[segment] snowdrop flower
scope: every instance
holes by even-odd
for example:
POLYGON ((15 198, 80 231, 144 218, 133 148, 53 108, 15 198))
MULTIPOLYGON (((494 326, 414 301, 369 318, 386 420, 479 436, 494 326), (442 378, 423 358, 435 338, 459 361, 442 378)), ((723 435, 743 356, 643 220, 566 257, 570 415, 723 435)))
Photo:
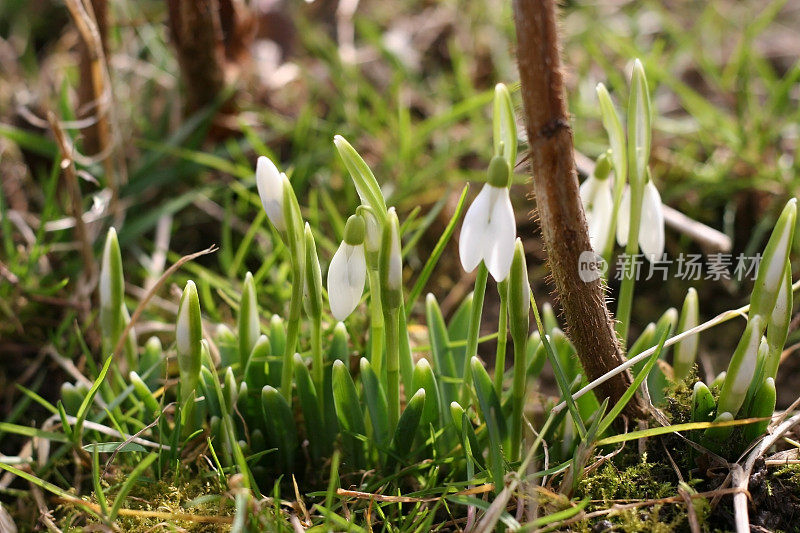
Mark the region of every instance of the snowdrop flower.
POLYGON ((461 232, 459 244, 459 252, 462 265, 467 272, 471 272, 483 261, 495 280, 501 282, 508 276, 513 258, 516 233, 516 225, 512 206, 510 201, 508 184, 509 168, 504 158, 496 155, 489 165, 488 180, 466 213, 461 232))
POLYGON ((351 215, 347 221, 344 233, 344 239, 331 261, 328 273, 327 286, 331 311, 336 320, 341 321, 351 314, 361 299, 366 279, 366 263, 364 247, 365 225, 363 218, 357 215, 351 215))
POLYGON ((580 193, 589 231, 590 243, 595 252, 602 253, 607 247, 611 236, 609 230, 613 214, 613 201, 611 181, 608 177, 611 167, 607 154, 602 154, 598 159, 594 174, 580 185, 580 193))
MULTIPOLYGON (((644 186, 642 201, 638 240, 641 251, 652 262, 662 257, 665 243, 663 209, 660 194, 650 178, 644 186)), ((630 188, 625 188, 617 216, 617 241, 622 246, 626 246, 627 242, 630 222, 631 198, 630 188)))
POLYGON ((262 202, 263 207, 269 219, 278 231, 284 231, 286 228, 283 205, 284 191, 284 180, 286 177, 284 173, 279 172, 274 163, 268 158, 264 156, 260 156, 257 161, 256 172, 256 180, 258 192, 262 202))

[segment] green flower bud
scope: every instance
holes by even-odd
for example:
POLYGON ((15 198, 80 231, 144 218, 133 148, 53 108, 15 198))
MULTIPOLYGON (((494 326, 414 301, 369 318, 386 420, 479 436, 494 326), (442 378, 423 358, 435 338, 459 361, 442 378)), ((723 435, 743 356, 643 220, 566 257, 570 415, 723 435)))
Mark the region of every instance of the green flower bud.
POLYGON ((254 279, 251 273, 247 272, 243 285, 238 318, 238 339, 240 370, 242 373, 247 366, 248 358, 260 335, 260 327, 256 294, 254 279))
POLYGON ((437 383, 432 369, 429 362, 423 358, 418 361, 413 371, 412 384, 411 390, 415 390, 424 389, 427 398, 420 421, 422 431, 427 431, 430 424, 438 428, 439 412, 439 399, 437 383))
POLYGON ((307 315, 317 321, 321 320, 322 312, 322 288, 321 271, 314 237, 308 223, 305 224, 305 270, 304 297, 303 301, 307 315))
POLYGON ((387 208, 379 185, 374 175, 367 164, 354 148, 340 135, 334 136, 334 143, 339 154, 352 178, 362 204, 368 205, 374 210, 374 214, 381 219, 382 224, 385 219, 387 208))
POLYGON ((122 311, 124 304, 124 281, 121 254, 115 229, 111 227, 108 231, 102 255, 100 274, 98 285, 100 309, 99 313, 104 352, 109 352, 113 349, 124 326, 124 319, 122 311))
MULTIPOLYGON (((730 436, 733 430, 733 426, 726 426, 724 427, 712 427, 705 430, 702 444, 704 445, 718 450, 721 444, 723 444, 730 436)), ((729 422, 734 419, 734 415, 729 412, 722 412, 712 421, 716 423, 723 422, 729 422)))
POLYGON ((160 405, 147 385, 135 371, 131 371, 129 374, 129 379, 134 389, 135 394, 144 404, 147 416, 149 420, 153 420, 160 413, 160 405))
POLYGON ((402 260, 399 230, 399 222, 394 208, 389 208, 388 219, 383 229, 382 243, 380 255, 380 267, 381 293, 385 310, 399 309, 402 304, 402 260))
POLYGON ((215 334, 216 344, 219 350, 220 360, 221 366, 229 366, 239 361, 239 346, 237 337, 226 324, 219 324, 216 328, 215 334))
POLYGON ((180 299, 176 327, 176 348, 180 376, 181 402, 185 403, 193 394, 198 384, 202 358, 202 322, 198 294, 194 282, 190 280, 187 283, 180 299))
POLYGON ((634 64, 628 108, 628 128, 629 166, 631 170, 630 181, 632 187, 643 187, 645 183, 650 154, 651 140, 651 115, 649 91, 645 73, 641 62, 637 58, 634 64))
POLYGON ((727 370, 727 375, 722 386, 718 402, 718 412, 723 413, 727 412, 735 415, 739 410, 745 398, 756 369, 758 353, 763 327, 763 319, 759 316, 753 316, 749 321, 742 337, 732 357, 727 370))
MULTIPOLYGON (((675 380, 681 380, 686 378, 689 374, 696 360, 699 339, 697 334, 693 334, 676 343, 674 350, 673 368, 675 380)), ((699 321, 698 300, 697 293, 694 288, 689 288, 682 307, 677 329, 678 334, 685 332, 697 326, 699 321)))
POLYGON ((749 315, 751 316, 760 315, 764 317, 770 317, 775 306, 779 290, 785 276, 785 269, 791 247, 792 246, 797 214, 796 199, 792 198, 785 206, 777 222, 763 253, 751 297, 749 315))
POLYGON ((602 153, 598 158, 594 170, 594 174, 595 178, 601 181, 607 179, 609 175, 612 168, 610 157, 611 152, 612 151, 608 150, 602 153))
POLYGON ((764 377, 776 378, 777 372, 792 316, 793 298, 791 272, 791 264, 787 261, 784 274, 784 278, 778 293, 775 306, 768 322, 766 335, 769 348, 764 368, 764 377))
POLYGON ((510 93, 504 84, 498 83, 495 87, 493 106, 493 129, 494 151, 495 155, 501 155, 507 163, 509 168, 513 168, 516 163, 517 147, 517 133, 515 119, 514 109, 510 93))
POLYGON ((66 413, 72 416, 76 416, 85 397, 89 390, 83 390, 78 386, 68 382, 64 382, 61 387, 61 400, 66 413))
POLYGON ((299 205, 294 191, 286 175, 282 173, 283 187, 283 212, 286 223, 285 239, 291 254, 291 259, 297 265, 303 266, 305 253, 303 223, 299 205))
MULTIPOLYGON (((748 418, 770 418, 774 413, 776 402, 776 389, 773 377, 767 377, 754 396, 751 408, 748 414, 748 418)), ((769 419, 747 425, 744 429, 744 441, 747 443, 751 442, 765 433, 770 421, 769 419)))
POLYGON ((360 245, 364 242, 366 230, 366 225, 364 219, 358 215, 351 215, 346 222, 344 232, 344 242, 350 245, 360 245))
POLYGON ((716 405, 713 396, 709 389, 702 381, 698 381, 694 386, 692 394, 692 409, 691 420, 694 422, 705 422, 713 420, 713 414, 716 409, 716 405))
POLYGON ((724 382, 727 376, 727 371, 722 371, 716 376, 709 386, 709 388, 713 390, 717 390, 721 389, 724 382))
POLYGON ((530 326, 530 287, 524 250, 521 240, 516 238, 514 254, 510 272, 508 296, 509 302, 508 310, 509 314, 509 327, 514 343, 524 343, 528 335, 530 326))
POLYGON ((596 89, 604 128, 608 134, 612 161, 615 173, 615 188, 624 184, 627 178, 627 161, 626 142, 623 127, 607 89, 602 83, 599 83, 596 89))
POLYGON ((364 245, 366 253, 367 265, 372 269, 377 270, 378 266, 382 235, 380 223, 373 210, 369 206, 361 205, 356 210, 356 214, 364 218, 366 231, 365 232, 364 245))
POLYGON ((502 156, 494 156, 490 162, 487 175, 487 183, 492 186, 499 188, 505 188, 509 187, 510 172, 508 163, 506 161, 502 156))
POLYGON ((159 337, 152 336, 146 341, 143 354, 139 361, 139 373, 143 375, 147 375, 145 382, 150 390, 155 389, 160 379, 164 377, 164 369, 163 348, 159 337))

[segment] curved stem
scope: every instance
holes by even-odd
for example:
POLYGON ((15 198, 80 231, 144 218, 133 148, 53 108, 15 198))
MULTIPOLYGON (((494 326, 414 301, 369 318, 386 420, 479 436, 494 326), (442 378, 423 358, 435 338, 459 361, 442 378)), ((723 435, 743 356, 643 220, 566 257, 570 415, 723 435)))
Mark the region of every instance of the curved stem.
POLYGON ((480 325, 485 294, 486 285, 488 277, 488 269, 482 261, 479 266, 475 283, 473 295, 473 305, 471 310, 465 355, 464 366, 464 372, 461 397, 462 405, 466 408, 470 396, 471 374, 471 368, 470 361, 473 356, 477 355, 478 340, 480 329, 480 325))
POLYGON ((281 392, 287 402, 291 405, 292 395, 293 359, 299 335, 303 293, 303 274, 296 261, 293 261, 293 269, 292 286, 290 306, 287 328, 286 344, 284 349, 281 380, 281 392))
POLYGON ((498 290, 500 297, 500 307, 498 325, 498 334, 494 375, 494 384, 496 393, 498 398, 502 398, 503 382, 504 375, 508 332, 507 322, 508 316, 507 287, 508 283, 505 280, 498 284, 498 290))
POLYGON ((512 404, 513 408, 511 434, 511 452, 510 461, 516 461, 519 456, 522 439, 523 415, 527 381, 527 364, 527 336, 520 339, 514 339, 514 360, 512 394, 512 404))
POLYGON ((387 376, 387 389, 388 411, 389 430, 390 434, 394 433, 400 415, 399 374, 399 340, 398 313, 397 309, 391 309, 384 313, 384 317, 386 330, 386 350, 387 362, 386 366, 387 376))
POLYGON ((311 337, 312 363, 312 376, 317 394, 321 404, 324 397, 323 393, 324 377, 324 364, 321 346, 322 342, 321 319, 314 318, 311 321, 312 332, 311 337))
POLYGON ((384 319, 381 302, 380 283, 378 270, 370 267, 368 270, 368 278, 370 290, 370 299, 369 303, 371 319, 370 322, 370 362, 377 376, 381 377, 383 368, 383 348, 385 332, 384 319))
POLYGON ((637 271, 636 260, 642 204, 643 187, 631 184, 631 201, 629 231, 627 244, 625 250, 625 263, 623 269, 619 300, 616 313, 618 321, 616 325, 616 329, 623 346, 626 346, 632 304, 637 271))

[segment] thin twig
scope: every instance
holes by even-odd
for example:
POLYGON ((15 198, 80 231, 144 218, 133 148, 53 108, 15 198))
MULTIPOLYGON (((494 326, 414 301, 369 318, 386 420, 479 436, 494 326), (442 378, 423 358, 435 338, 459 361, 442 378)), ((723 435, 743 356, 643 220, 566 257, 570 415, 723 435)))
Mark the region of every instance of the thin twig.
POLYGON ((112 190, 111 212, 117 214, 118 209, 119 187, 127 181, 124 164, 119 164, 115 170, 114 157, 116 144, 113 138, 113 132, 119 128, 112 130, 112 126, 115 122, 113 109, 111 84, 100 32, 91 4, 81 0, 64 0, 86 47, 91 67, 92 85, 96 104, 98 139, 102 153, 107 154, 103 159, 103 164, 107 186, 112 190))
POLYGON ((96 277, 96 265, 92 247, 83 218, 83 207, 81 191, 72 154, 73 148, 67 139, 54 113, 48 112, 47 117, 61 154, 62 159, 60 166, 64 173, 70 198, 72 215, 75 221, 75 236, 80 245, 80 249, 84 264, 84 275, 87 282, 87 286, 91 286, 96 277))
POLYGON ((145 295, 138 305, 126 327, 121 334, 115 347, 111 355, 115 357, 121 352, 130 331, 151 299, 157 291, 161 288, 168 278, 184 264, 197 258, 214 252, 218 249, 215 244, 206 249, 192 254, 190 254, 182 257, 165 272, 145 295))

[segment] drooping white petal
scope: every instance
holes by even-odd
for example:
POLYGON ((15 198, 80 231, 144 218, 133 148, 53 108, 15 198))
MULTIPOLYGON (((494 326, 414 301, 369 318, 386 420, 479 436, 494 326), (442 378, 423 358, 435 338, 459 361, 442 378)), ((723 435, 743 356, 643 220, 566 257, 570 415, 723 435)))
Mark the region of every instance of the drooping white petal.
POLYGON ((591 207, 594 203, 595 197, 601 182, 593 176, 590 176, 580 185, 579 192, 585 213, 589 213, 591 211, 591 207))
POLYGON ((665 243, 663 211, 660 194, 651 179, 645 186, 642 204, 642 213, 639 234, 639 243, 641 250, 651 262, 662 257, 665 243))
POLYGON ((490 199, 492 187, 485 184, 469 208, 465 216, 461 231, 459 242, 459 254, 462 265, 465 271, 470 272, 474 270, 483 259, 483 252, 488 220, 490 215, 490 199))
POLYGON ((618 244, 623 247, 627 245, 630 220, 630 208, 631 200, 630 189, 626 186, 623 193, 617 214, 616 229, 616 236, 618 244))
POLYGON ((595 194, 591 211, 591 217, 587 216, 587 222, 589 226, 590 242, 593 249, 598 253, 603 253, 611 236, 609 229, 613 213, 613 199, 608 180, 606 182, 599 185, 595 194))
POLYGON ((491 206, 487 229, 484 238, 484 260, 489 271, 495 280, 499 282, 503 280, 508 276, 513 259, 516 234, 516 223, 512 205, 510 200, 508 188, 497 188, 489 185, 491 197, 491 206))
POLYGON ((327 284, 329 300, 332 314, 339 322, 348 317, 358 304, 362 295, 366 277, 366 265, 363 245, 350 245, 343 242, 334 255, 331 261, 328 273, 327 284))
POLYGON ((286 225, 283 210, 283 177, 271 160, 264 156, 260 156, 257 161, 256 174, 256 180, 258 192, 262 202, 263 207, 268 217, 277 230, 282 231, 286 229, 286 225))

